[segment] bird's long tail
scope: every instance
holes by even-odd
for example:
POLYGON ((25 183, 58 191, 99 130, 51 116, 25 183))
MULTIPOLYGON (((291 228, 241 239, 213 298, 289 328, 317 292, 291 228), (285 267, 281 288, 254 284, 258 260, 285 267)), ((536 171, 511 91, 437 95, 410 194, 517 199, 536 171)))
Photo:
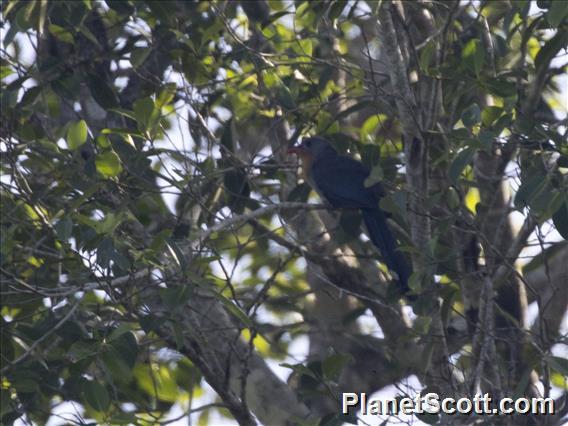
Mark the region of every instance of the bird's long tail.
POLYGON ((406 293, 409 289, 408 284, 408 280, 411 274, 411 270, 402 253, 397 249, 397 245, 394 237, 387 224, 385 213, 379 209, 363 209, 362 213, 370 238, 373 243, 379 250, 384 259, 387 266, 390 270, 396 272, 400 281, 401 287, 401 292, 406 293))

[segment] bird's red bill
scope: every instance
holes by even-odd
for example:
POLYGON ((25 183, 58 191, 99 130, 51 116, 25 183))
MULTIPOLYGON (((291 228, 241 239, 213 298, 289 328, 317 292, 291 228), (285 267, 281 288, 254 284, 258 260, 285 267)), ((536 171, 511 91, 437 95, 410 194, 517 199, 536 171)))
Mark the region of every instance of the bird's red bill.
POLYGON ((294 146, 289 148, 288 147, 287 153, 290 154, 298 154, 302 151, 300 147, 294 146))

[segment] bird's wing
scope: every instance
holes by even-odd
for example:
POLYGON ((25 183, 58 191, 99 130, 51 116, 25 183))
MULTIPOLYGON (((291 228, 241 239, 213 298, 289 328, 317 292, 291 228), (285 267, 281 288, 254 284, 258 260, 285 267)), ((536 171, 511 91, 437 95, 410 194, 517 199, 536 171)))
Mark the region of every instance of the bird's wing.
POLYGON ((376 208, 378 203, 377 188, 369 188, 365 187, 364 182, 369 174, 369 170, 359 162, 351 158, 338 155, 326 155, 321 158, 317 158, 313 163, 311 168, 310 177, 316 187, 315 189, 334 207, 343 208, 376 208))

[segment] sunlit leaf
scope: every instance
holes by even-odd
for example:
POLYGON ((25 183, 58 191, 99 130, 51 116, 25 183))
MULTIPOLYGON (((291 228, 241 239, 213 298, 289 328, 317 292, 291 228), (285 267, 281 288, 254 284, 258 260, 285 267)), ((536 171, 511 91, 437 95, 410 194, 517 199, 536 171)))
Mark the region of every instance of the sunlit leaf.
POLYGON ((148 364, 149 365, 137 364, 133 370, 133 374, 138 384, 149 396, 156 397, 158 400, 168 402, 176 402, 183 392, 178 387, 172 376, 171 372, 166 366, 162 365, 148 364))
POLYGON ((477 39, 471 39, 464 47, 462 51, 462 57, 466 65, 473 69, 476 75, 480 75, 479 74, 485 62, 485 51, 483 45, 481 41, 477 39))
POLYGON ((54 24, 49 24, 48 28, 50 33, 56 38, 66 43, 73 44, 75 43, 73 35, 62 27, 58 25, 54 24))
POLYGON ((74 150, 78 148, 82 145, 87 141, 88 130, 86 122, 83 120, 79 120, 81 121, 74 122, 70 124, 67 133, 67 144, 69 148, 74 150))
POLYGON ((99 173, 105 177, 115 177, 122 171, 122 167, 120 159, 117 154, 113 151, 105 151, 97 155, 95 160, 96 168, 99 173))

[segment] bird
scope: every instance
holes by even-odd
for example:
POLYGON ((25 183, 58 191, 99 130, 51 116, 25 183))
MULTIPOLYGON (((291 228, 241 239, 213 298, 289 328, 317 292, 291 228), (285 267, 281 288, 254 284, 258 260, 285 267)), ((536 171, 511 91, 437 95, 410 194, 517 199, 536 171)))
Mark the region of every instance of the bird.
POLYGON ((303 138, 299 145, 291 146, 288 150, 288 154, 296 154, 302 162, 302 178, 318 193, 320 197, 334 208, 353 209, 359 209, 368 232, 369 238, 379 251, 390 271, 395 271, 399 279, 400 291, 404 294, 409 291, 408 281, 411 274, 411 270, 402 253, 398 250, 396 240, 387 223, 387 215, 379 206, 380 199, 384 194, 383 186, 379 183, 366 187, 365 182, 371 171, 360 162, 350 157, 339 154, 336 150, 325 138, 318 136, 303 138))

